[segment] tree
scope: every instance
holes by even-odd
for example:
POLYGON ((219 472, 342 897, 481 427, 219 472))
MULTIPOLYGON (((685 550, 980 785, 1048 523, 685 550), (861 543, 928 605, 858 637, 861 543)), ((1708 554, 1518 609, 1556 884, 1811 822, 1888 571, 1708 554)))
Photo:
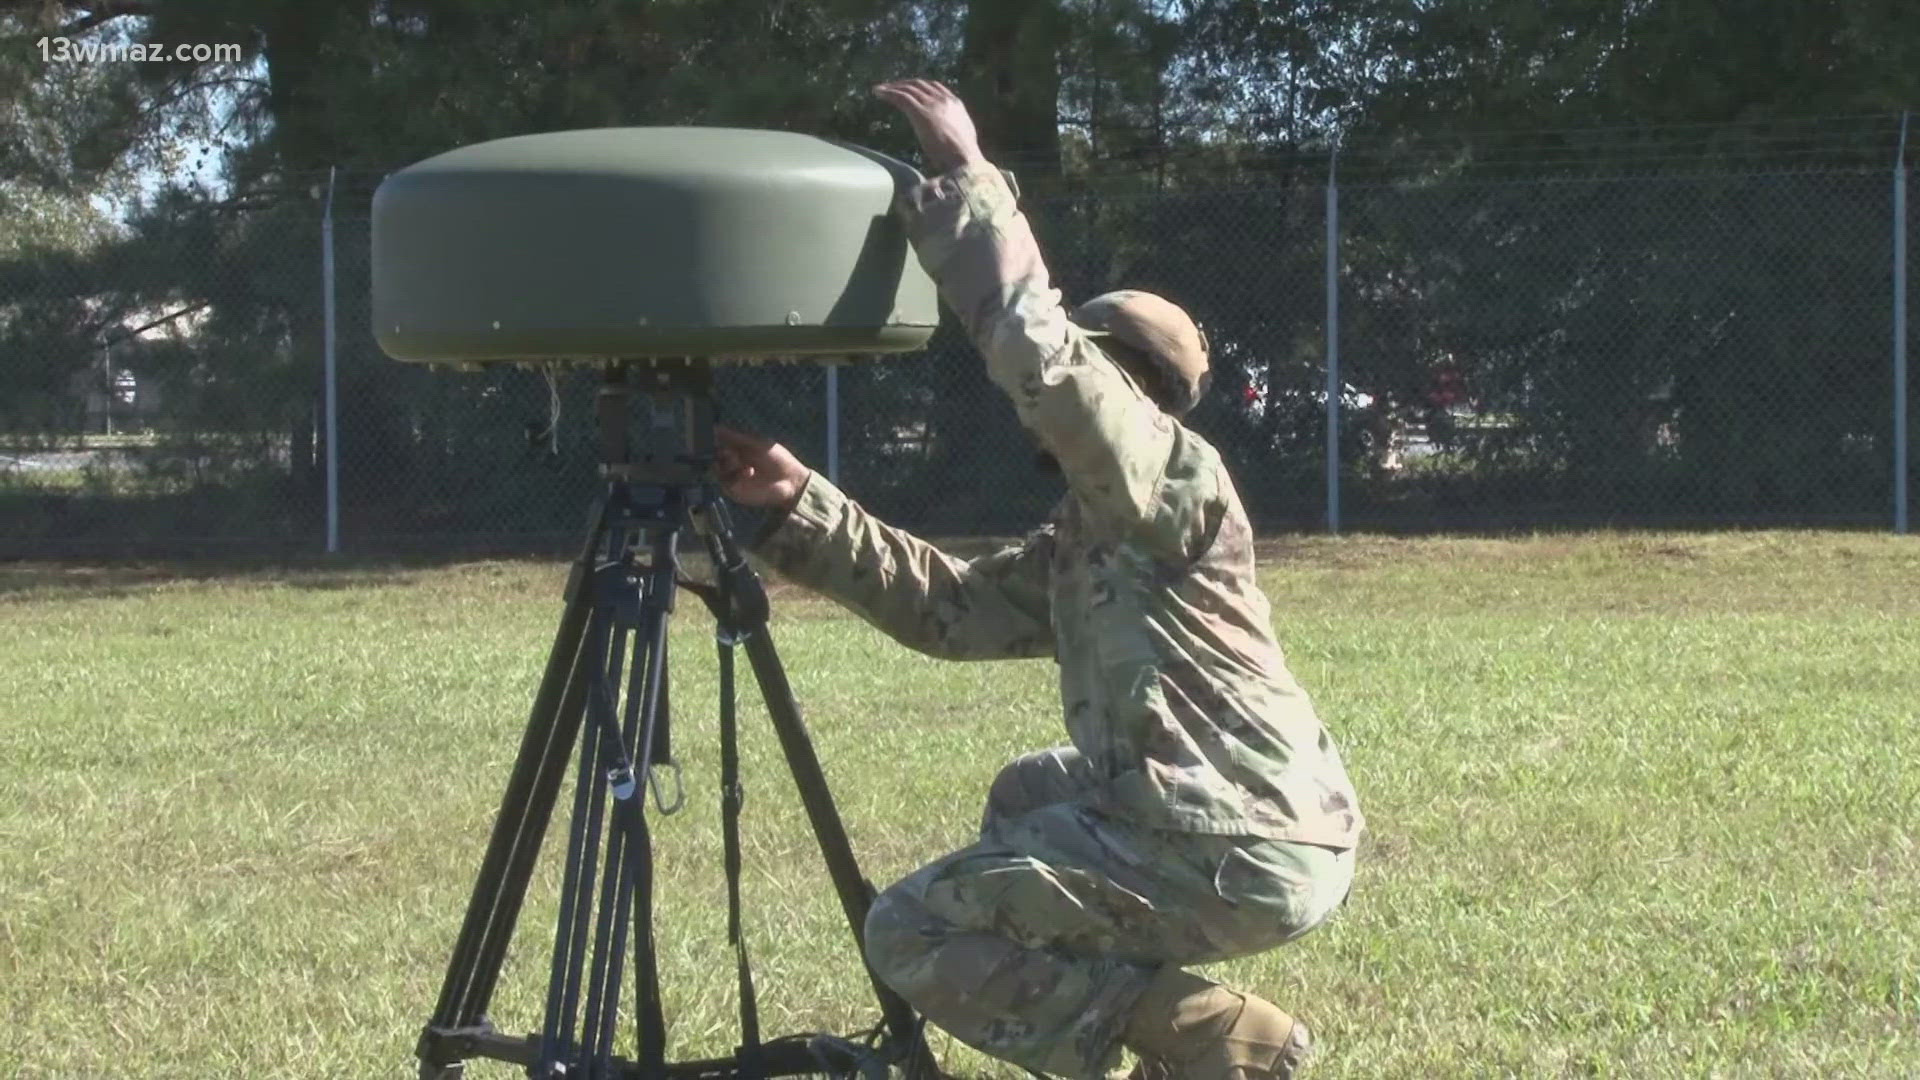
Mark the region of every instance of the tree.
MULTIPOLYGON (((1417 401, 1449 364, 1521 424, 1459 438, 1505 460, 1544 446, 1566 470, 1603 458, 1617 425, 1577 417, 1626 415, 1660 394, 1691 451, 1752 442, 1705 418, 1759 414, 1703 407, 1696 377, 1737 333, 1687 337, 1691 368, 1674 359, 1601 410, 1558 392, 1603 369, 1610 349, 1528 333, 1517 314, 1554 311, 1569 330, 1634 319, 1691 328, 1692 304, 1730 306, 1758 328, 1791 286, 1759 275, 1712 293, 1672 269, 1681 240, 1661 241, 1658 207, 1641 216, 1467 185, 1558 160, 1623 155, 1736 165, 1844 142, 1828 128, 1736 125, 1685 137, 1593 127, 1643 119, 1734 120, 1889 108, 1913 100, 1920 71, 1914 5, 1668 0, 1603 6, 1562 0, 1044 0, 196 0, 0 0, 0 30, 14 35, 0 72, 0 200, 31 209, 35 240, 0 250, 0 339, 33 363, 10 365, 9 404, 58 398, 55 388, 129 312, 199 310, 200 345, 138 359, 177 383, 198 428, 249 392, 275 403, 258 411, 263 462, 312 484, 320 325, 315 244, 320 198, 335 167, 340 266, 363 266, 366 197, 382 172, 457 145, 530 131, 624 123, 702 123, 782 127, 833 135, 911 158, 910 135, 866 91, 879 79, 924 71, 957 82, 976 107, 989 153, 1018 170, 1050 258, 1071 299, 1118 286, 1152 287, 1194 307, 1217 343, 1218 391, 1197 416, 1251 471, 1275 480, 1275 505, 1299 505, 1301 479, 1316 470, 1322 183, 1335 144, 1352 209, 1342 233, 1353 293, 1351 333, 1381 346, 1351 364, 1355 386, 1382 401, 1417 401), (92 41, 238 43, 240 61, 51 67, 35 60, 30 41, 54 33, 92 41), (1368 200, 1366 181, 1433 185, 1433 197, 1368 200), (118 224, 87 216, 103 191, 130 210, 118 224), (200 185, 192 153, 209 153, 217 182, 200 185)), ((971 488, 980 438, 1025 440, 998 403, 959 343, 941 337, 941 360, 851 375, 844 386, 876 448, 913 431, 915 454, 876 449, 868 463, 912 490, 971 488)), ((528 390, 521 374, 434 378, 379 359, 344 287, 342 377, 363 428, 344 450, 367 469, 406 459, 436 470, 491 468, 490 434, 459 421, 528 390)), ((1766 198, 1730 189, 1700 195, 1697 218, 1732 222, 1766 198)), ((1820 272, 1859 282, 1867 254, 1821 245, 1820 272)))

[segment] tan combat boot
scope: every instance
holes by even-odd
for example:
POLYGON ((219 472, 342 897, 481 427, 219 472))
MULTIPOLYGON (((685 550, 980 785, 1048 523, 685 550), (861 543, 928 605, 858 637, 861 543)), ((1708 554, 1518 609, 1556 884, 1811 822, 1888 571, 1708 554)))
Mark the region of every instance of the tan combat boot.
POLYGON ((1291 1080, 1310 1048, 1307 1027, 1258 996, 1237 992, 1173 967, 1158 972, 1130 1015, 1120 1041, 1143 1059, 1135 1071, 1141 1078, 1170 1075, 1178 1080, 1291 1080))

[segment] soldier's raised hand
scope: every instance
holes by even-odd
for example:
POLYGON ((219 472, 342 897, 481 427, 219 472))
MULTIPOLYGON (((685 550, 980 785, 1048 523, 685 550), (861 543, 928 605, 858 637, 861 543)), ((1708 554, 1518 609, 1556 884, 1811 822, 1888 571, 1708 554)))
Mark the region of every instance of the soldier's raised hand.
POLYGON ((722 426, 716 426, 716 468, 725 496, 743 505, 764 508, 792 509, 804 489, 812 471, 780 444, 722 426))
POLYGON ((977 131, 964 103, 947 87, 936 81, 924 79, 888 81, 873 88, 875 96, 900 110, 910 122, 921 145, 926 165, 930 172, 941 173, 985 160, 978 143, 977 131))

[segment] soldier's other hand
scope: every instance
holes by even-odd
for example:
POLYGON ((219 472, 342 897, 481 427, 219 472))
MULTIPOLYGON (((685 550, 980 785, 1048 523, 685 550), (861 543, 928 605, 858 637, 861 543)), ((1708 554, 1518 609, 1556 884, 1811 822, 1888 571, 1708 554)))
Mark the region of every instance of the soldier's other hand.
POLYGON ((811 470, 782 445, 723 426, 716 426, 716 470, 725 496, 745 506, 789 510, 796 504, 811 475, 811 470))
POLYGON ((938 82, 925 79, 907 79, 882 83, 874 88, 874 96, 900 110, 910 122, 920 143, 928 170, 936 174, 984 161, 974 124, 965 105, 949 88, 938 82))

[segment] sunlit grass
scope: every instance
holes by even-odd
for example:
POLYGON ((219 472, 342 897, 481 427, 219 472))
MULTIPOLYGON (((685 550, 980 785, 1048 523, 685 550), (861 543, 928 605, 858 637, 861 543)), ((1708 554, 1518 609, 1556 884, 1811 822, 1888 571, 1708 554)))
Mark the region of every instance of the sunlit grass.
MULTIPOLYGON (((1920 693, 1920 545, 1862 534, 1752 534, 1485 540, 1301 540, 1268 545, 1266 581, 1289 657, 1343 743, 1371 821, 1353 901, 1336 922, 1292 947, 1220 970, 1308 1017, 1324 1042, 1313 1076, 1920 1076, 1920 693)), ((445 567, 275 570, 0 568, 0 1068, 4 1077, 410 1076, 412 1044, 431 1007, 558 611, 559 565, 494 562, 445 567)), ((780 589, 775 628, 867 873, 881 884, 966 838, 991 775, 1010 756, 1061 740, 1049 663, 947 665, 906 652, 826 604, 780 589)), ((874 1013, 764 717, 746 709, 750 921, 770 1032, 866 1026, 874 1013)), ((661 948, 677 1054, 726 1052, 736 1039, 719 861, 709 622, 691 603, 675 621, 677 742, 688 771, 689 808, 660 823, 661 948)), ((495 1014, 507 1031, 534 1028, 552 931, 553 865, 538 879, 495 1014)), ((951 1070, 1016 1075, 936 1037, 951 1070)), ((516 1070, 477 1064, 470 1075, 505 1078, 516 1070)))

